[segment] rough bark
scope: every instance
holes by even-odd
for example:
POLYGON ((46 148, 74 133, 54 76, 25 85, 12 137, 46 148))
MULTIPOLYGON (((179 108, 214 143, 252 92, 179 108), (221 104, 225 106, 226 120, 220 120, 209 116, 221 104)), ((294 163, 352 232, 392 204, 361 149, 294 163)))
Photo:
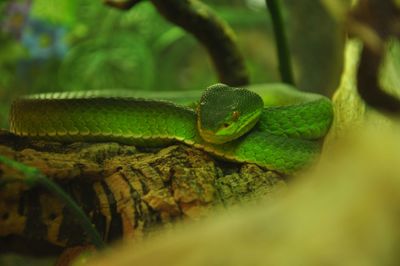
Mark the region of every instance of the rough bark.
MULTIPOLYGON (((225 207, 270 195, 284 186, 284 182, 279 175, 250 164, 236 164, 216 161, 206 153, 184 145, 175 145, 157 150, 140 150, 134 147, 115 143, 83 143, 63 144, 55 142, 37 141, 16 137, 5 131, 0 131, 0 154, 23 163, 37 168, 48 177, 54 180, 80 204, 104 239, 109 242, 121 238, 140 239, 155 232, 160 228, 168 228, 176 222, 186 219, 198 219, 208 214, 211 209, 225 207)), ((10 182, 0 187, 0 249, 8 248, 24 250, 24 243, 49 243, 60 247, 73 246, 87 243, 87 238, 75 219, 60 200, 50 192, 40 187, 30 187, 23 182, 10 182), (10 246, 11 239, 15 242, 15 247, 10 246)), ((12 169, 0 164, 0 182, 7 180, 23 180, 24 176, 12 169)))

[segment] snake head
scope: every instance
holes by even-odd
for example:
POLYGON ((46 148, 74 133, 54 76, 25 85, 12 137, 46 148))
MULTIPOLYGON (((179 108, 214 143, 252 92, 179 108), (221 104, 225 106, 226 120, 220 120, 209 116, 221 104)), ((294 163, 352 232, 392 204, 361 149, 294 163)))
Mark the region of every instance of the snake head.
POLYGON ((197 121, 199 133, 204 140, 211 143, 219 144, 227 142, 237 138, 249 131, 257 122, 263 108, 263 101, 259 95, 246 89, 230 87, 224 84, 216 84, 209 87, 203 92, 197 111, 197 121))

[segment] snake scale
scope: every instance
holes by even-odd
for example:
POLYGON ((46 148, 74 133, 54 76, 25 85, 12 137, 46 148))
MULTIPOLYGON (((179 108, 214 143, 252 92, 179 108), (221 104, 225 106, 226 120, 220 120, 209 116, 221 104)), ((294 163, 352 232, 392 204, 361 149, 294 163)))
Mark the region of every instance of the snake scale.
POLYGON ((148 147, 161 146, 176 142, 181 142, 203 150, 215 156, 229 161, 253 163, 263 167, 283 173, 293 173, 311 162, 319 152, 321 144, 320 140, 329 130, 333 114, 332 106, 328 98, 317 94, 303 93, 283 84, 260 85, 238 90, 221 84, 217 84, 207 89, 200 100, 200 107, 207 101, 209 110, 198 113, 199 108, 195 109, 174 103, 174 98, 164 100, 137 98, 91 92, 48 93, 22 97, 12 104, 10 115, 10 129, 14 134, 31 138, 69 142, 84 141, 97 142, 110 141, 148 147), (225 125, 221 132, 233 127, 238 117, 248 119, 240 127, 241 134, 233 133, 234 137, 230 136, 228 142, 217 141, 213 143, 205 140, 213 128, 201 129, 203 119, 206 124, 220 116, 221 112, 227 113, 231 120, 228 126, 225 118, 220 118, 224 121, 213 121, 225 125), (253 95, 261 98, 261 109, 257 109, 254 100, 253 95), (252 95, 248 99, 242 100, 239 91, 252 95), (220 95, 230 90, 235 91, 233 95, 220 95))

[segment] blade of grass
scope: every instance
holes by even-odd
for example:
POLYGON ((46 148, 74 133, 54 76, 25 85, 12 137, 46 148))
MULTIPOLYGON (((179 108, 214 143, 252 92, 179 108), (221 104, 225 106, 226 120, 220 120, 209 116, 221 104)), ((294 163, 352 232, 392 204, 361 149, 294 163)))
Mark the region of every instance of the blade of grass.
MULTIPOLYGON (((70 195, 65 192, 60 186, 44 175, 37 169, 33 167, 28 166, 21 163, 0 155, 0 162, 19 171, 24 174, 26 178, 17 181, 26 182, 30 186, 40 185, 44 187, 54 194, 63 201, 72 213, 77 217, 80 224, 83 229, 87 234, 89 238, 92 243, 97 249, 101 249, 105 248, 105 244, 85 213, 83 211, 71 197, 70 195)), ((16 179, 14 180, 7 180, 4 182, 12 182, 18 180, 16 179)))

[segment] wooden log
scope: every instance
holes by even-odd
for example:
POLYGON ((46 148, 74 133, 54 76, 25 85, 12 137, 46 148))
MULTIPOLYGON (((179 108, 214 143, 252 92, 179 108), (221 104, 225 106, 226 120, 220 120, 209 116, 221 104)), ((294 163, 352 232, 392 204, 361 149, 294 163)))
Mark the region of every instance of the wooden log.
MULTIPOLYGON (((139 149, 135 147, 116 143, 78 143, 66 144, 44 141, 35 141, 15 136, 6 131, 0 131, 0 154, 38 169, 68 192, 83 209, 105 241, 110 242, 122 238, 139 239, 174 225, 177 221, 199 219, 207 215, 215 208, 223 208, 271 195, 285 186, 285 182, 277 173, 263 169, 251 164, 236 164, 217 161, 205 153, 194 148, 180 144, 154 150, 139 149)), ((24 176, 16 170, 0 164, 0 182, 4 185, 0 186, 0 249, 5 250, 9 248, 18 251, 26 250, 25 243, 34 243, 37 249, 41 243, 62 247, 68 247, 87 244, 88 238, 76 219, 55 195, 41 187, 31 187, 23 182, 24 176), (11 238, 16 239, 14 247, 9 246, 11 238), (5 182, 8 180, 17 180, 21 182, 5 182)))

